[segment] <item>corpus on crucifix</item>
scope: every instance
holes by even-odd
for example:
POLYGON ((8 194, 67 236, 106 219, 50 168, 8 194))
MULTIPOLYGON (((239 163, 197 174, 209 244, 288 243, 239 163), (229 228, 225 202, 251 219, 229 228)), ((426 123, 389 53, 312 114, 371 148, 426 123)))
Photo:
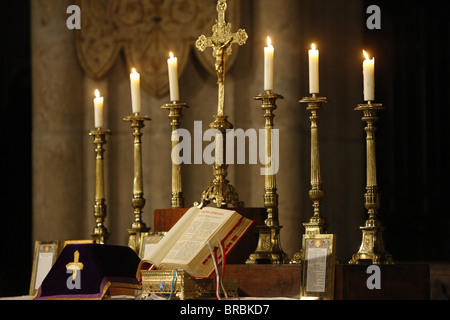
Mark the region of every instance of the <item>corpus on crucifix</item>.
POLYGON ((223 117, 224 101, 225 64, 225 56, 232 54, 232 49, 231 45, 235 43, 242 45, 246 43, 248 36, 244 29, 240 29, 234 33, 231 32, 231 23, 225 21, 225 14, 227 7, 226 0, 218 0, 217 5, 218 18, 217 18, 216 23, 212 28, 213 36, 207 37, 204 35, 200 36, 196 42, 196 47, 203 52, 207 47, 212 47, 213 51, 213 56, 216 60, 215 67, 217 73, 219 90, 218 109, 218 115, 223 117))

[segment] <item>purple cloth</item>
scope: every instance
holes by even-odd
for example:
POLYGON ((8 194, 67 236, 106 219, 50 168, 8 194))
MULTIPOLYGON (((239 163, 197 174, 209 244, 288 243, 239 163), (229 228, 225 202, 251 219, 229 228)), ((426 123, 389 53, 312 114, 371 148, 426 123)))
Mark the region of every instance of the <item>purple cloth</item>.
POLYGON ((139 282, 136 278, 136 273, 140 260, 136 253, 129 247, 95 244, 73 244, 65 246, 55 263, 43 281, 34 299, 102 299, 110 286, 129 288, 139 288, 139 282), (76 250, 79 254, 79 263, 83 264, 82 269, 77 271, 76 278, 74 282, 72 271, 67 269, 67 265, 74 262, 76 250))

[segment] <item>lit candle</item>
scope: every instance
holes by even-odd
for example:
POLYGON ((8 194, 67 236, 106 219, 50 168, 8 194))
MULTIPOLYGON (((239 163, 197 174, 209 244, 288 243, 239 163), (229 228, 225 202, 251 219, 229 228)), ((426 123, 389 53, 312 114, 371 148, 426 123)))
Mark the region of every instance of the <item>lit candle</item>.
POLYGON ((103 117, 103 106, 104 98, 100 96, 99 90, 97 89, 95 90, 94 107, 94 118, 95 128, 102 128, 104 124, 103 117))
POLYGON ((140 82, 140 74, 136 72, 137 71, 133 68, 131 73, 130 76, 131 94, 132 102, 132 109, 133 113, 140 113, 141 111, 141 103, 140 82))
POLYGON ((167 61, 168 65, 169 83, 170 91, 170 100, 174 102, 179 100, 179 91, 178 76, 177 65, 178 67, 177 58, 172 54, 174 53, 170 52, 170 57, 167 61))
POLYGON ((313 48, 309 50, 309 80, 310 92, 311 94, 315 93, 319 93, 319 52, 316 48, 315 44, 313 42, 312 47, 313 48))
POLYGON ((364 92, 364 100, 367 101, 374 101, 375 97, 375 76, 374 78, 375 69, 374 64, 375 66, 375 61, 374 57, 370 60, 368 55, 363 49, 363 53, 365 57, 365 59, 363 63, 363 70, 364 92))
POLYGON ((264 48, 265 58, 265 73, 264 90, 269 91, 273 90, 273 85, 274 63, 274 47, 272 46, 270 37, 267 37, 267 42, 268 46, 264 48))

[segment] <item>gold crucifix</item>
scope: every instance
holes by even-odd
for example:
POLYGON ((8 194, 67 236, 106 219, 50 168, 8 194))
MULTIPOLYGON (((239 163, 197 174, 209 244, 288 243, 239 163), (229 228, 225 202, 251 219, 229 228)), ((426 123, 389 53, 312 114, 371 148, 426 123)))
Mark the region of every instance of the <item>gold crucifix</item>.
POLYGON ((66 267, 67 270, 72 270, 72 277, 73 281, 76 281, 77 274, 78 270, 82 270, 84 267, 83 263, 79 262, 79 255, 80 255, 78 250, 76 250, 74 254, 74 261, 67 264, 66 267))
POLYGON ((231 23, 225 21, 225 13, 227 9, 227 5, 226 0, 218 0, 216 8, 218 13, 218 17, 215 24, 212 28, 213 35, 209 37, 201 35, 196 42, 196 47, 203 52, 208 47, 212 47, 213 51, 213 56, 216 60, 215 67, 217 73, 219 90, 218 101, 218 115, 223 117, 224 101, 225 64, 225 55, 230 55, 232 52, 231 45, 235 43, 242 45, 246 43, 248 36, 244 29, 240 29, 235 33, 231 32, 232 27, 231 23))
POLYGON ((226 130, 232 128, 232 124, 227 120, 228 116, 224 116, 225 85, 225 56, 232 54, 231 46, 235 43, 242 45, 246 43, 248 36, 244 29, 240 29, 235 33, 231 32, 232 24, 225 21, 225 13, 227 8, 227 4, 226 0, 218 0, 216 8, 218 13, 218 17, 212 28, 212 36, 208 37, 201 35, 196 42, 196 47, 203 52, 207 47, 212 47, 212 52, 215 59, 215 67, 218 79, 218 113, 214 116, 215 121, 210 124, 210 128, 220 131, 216 136, 216 160, 213 166, 214 179, 211 184, 203 191, 201 203, 195 201, 194 206, 203 207, 211 202, 215 203, 219 207, 226 208, 230 203, 235 207, 244 207, 244 203, 239 200, 236 189, 226 179, 228 166, 225 162, 226 157, 225 152, 226 148, 225 143, 226 130), (222 138, 222 144, 218 144, 218 138, 222 138))

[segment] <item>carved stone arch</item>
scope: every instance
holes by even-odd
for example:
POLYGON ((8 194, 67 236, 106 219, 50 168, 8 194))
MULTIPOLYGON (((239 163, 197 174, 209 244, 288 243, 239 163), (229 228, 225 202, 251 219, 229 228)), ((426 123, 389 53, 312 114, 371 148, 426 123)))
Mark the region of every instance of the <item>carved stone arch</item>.
MULTIPOLYGON (((136 68, 141 75, 141 82, 142 88, 154 97, 161 97, 169 91, 169 83, 166 63, 170 51, 174 52, 178 59, 179 76, 182 75, 189 58, 190 50, 195 47, 195 42, 200 34, 209 34, 217 16, 216 5, 216 0, 76 0, 76 4, 81 7, 81 29, 76 31, 75 38, 76 53, 81 67, 88 76, 94 79, 100 79, 104 77, 116 62, 122 51, 127 69, 136 68)), ((213 55, 198 52, 195 48, 195 53, 202 66, 211 73, 215 74, 213 55)), ((228 5, 227 18, 233 25, 239 25, 239 1, 230 1, 228 5)), ((237 55, 233 54, 227 61, 227 69, 231 67, 237 55)))

